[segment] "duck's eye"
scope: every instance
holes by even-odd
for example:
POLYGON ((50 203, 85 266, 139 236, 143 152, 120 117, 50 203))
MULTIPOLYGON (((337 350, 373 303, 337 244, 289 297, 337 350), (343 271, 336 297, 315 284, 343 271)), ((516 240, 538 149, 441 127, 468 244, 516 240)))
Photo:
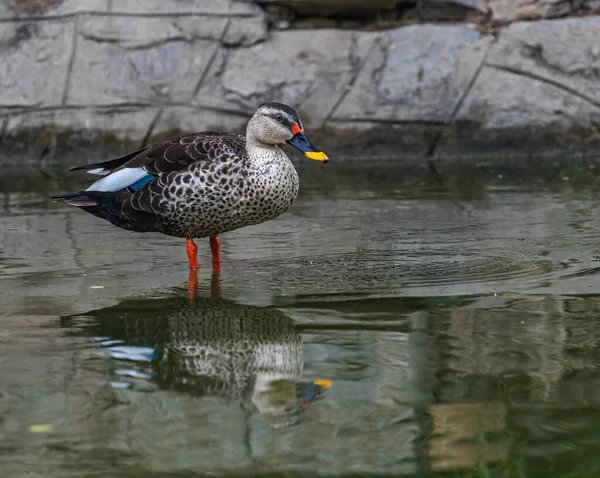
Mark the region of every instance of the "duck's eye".
POLYGON ((277 113, 276 115, 275 113, 274 119, 275 117, 276 121, 281 122, 283 120, 283 116, 281 114, 277 113))

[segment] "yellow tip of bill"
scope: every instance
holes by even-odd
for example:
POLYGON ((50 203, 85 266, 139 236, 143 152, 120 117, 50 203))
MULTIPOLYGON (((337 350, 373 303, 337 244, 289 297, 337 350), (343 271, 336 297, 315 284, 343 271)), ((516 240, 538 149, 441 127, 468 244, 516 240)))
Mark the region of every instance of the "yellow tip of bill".
POLYGON ((313 383, 318 386, 322 388, 331 388, 333 385, 333 381, 324 379, 318 379, 320 380, 315 380, 313 383))
POLYGON ((304 152, 305 156, 311 159, 320 161, 324 162, 328 162, 329 158, 325 153, 321 152, 304 152))

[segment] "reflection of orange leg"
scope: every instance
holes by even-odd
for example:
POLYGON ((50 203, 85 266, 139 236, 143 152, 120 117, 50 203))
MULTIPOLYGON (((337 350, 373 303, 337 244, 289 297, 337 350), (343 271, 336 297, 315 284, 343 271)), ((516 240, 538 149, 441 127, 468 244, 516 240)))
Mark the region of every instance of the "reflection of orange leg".
POLYGON ((189 264, 191 270, 198 270, 197 253, 198 249, 193 240, 194 239, 186 239, 186 249, 188 257, 189 264))
POLYGON ((211 297, 215 298, 216 297, 221 297, 221 275, 220 270, 213 270, 211 278, 211 297))
POLYGON ((188 277, 187 288, 187 292, 189 300, 190 299, 194 299, 197 287, 198 279, 198 270, 196 269, 190 269, 188 277))
POLYGON ((220 244, 220 239, 218 235, 217 235, 210 238, 210 243, 212 254, 212 263, 213 271, 221 271, 220 244))

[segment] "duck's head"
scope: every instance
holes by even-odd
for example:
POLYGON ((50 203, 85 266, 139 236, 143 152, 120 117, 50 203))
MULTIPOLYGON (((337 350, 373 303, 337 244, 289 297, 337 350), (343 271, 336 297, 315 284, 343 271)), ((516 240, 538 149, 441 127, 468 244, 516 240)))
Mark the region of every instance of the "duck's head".
POLYGON ((287 143, 293 146, 305 154, 308 158, 326 163, 329 159, 327 155, 314 146, 308 139, 306 135, 300 118, 297 112, 292 108, 284 104, 272 102, 260 105, 248 124, 247 137, 264 144, 271 145, 276 145, 287 143))

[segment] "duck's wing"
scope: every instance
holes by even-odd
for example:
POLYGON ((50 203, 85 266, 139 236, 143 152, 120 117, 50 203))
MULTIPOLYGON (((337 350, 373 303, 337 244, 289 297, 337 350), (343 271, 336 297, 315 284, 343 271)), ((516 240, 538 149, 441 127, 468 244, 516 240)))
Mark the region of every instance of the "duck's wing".
POLYGON ((218 132, 203 132, 178 137, 133 152, 121 157, 107 161, 78 167, 71 170, 84 170, 88 173, 101 176, 85 191, 114 192, 127 188, 133 191, 138 190, 158 177, 177 171, 183 170, 193 163, 213 163, 219 161, 226 161, 234 156, 238 156, 245 151, 245 138, 239 134, 218 132))

